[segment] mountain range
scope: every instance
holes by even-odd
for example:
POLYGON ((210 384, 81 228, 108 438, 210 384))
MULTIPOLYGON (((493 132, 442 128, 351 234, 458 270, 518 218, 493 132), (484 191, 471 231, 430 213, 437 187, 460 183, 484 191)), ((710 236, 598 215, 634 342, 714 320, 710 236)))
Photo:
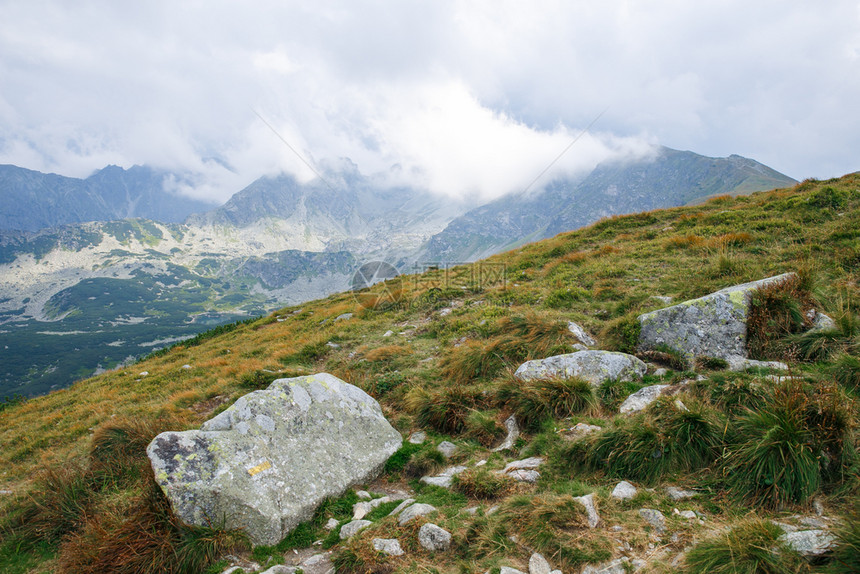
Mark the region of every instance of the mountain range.
POLYGON ((364 261, 385 260, 404 270, 473 260, 617 214, 684 205, 722 194, 737 194, 792 185, 795 181, 757 162, 737 156, 713 158, 662 147, 646 161, 604 163, 582 178, 552 180, 542 189, 509 195, 483 205, 456 201, 409 187, 389 187, 377 178, 363 175, 348 159, 321 172, 319 178, 304 183, 289 175, 263 176, 215 209, 169 191, 176 176, 146 167, 106 168, 81 181, 4 165, 0 171, 0 395, 33 395, 70 384, 73 380, 115 366, 214 326, 348 289, 352 275, 364 261))

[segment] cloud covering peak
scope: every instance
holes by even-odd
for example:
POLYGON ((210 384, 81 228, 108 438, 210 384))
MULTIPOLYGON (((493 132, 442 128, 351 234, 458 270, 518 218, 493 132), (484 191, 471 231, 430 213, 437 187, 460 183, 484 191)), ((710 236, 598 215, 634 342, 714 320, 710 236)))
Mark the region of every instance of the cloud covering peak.
POLYGON ((350 157, 364 173, 385 173, 393 182, 424 186, 440 194, 490 197, 525 188, 604 108, 607 112, 554 166, 548 175, 584 171, 607 159, 647 156, 657 143, 710 155, 745 154, 796 177, 829 177, 856 170, 860 90, 860 4, 843 0, 815 5, 792 1, 678 3, 668 0, 647 3, 571 1, 509 2, 288 2, 278 1, 183 3, 170 2, 69 4, 48 0, 36 3, 6 3, 0 10, 0 162, 81 177, 107 164, 145 164, 195 174, 198 185, 184 191, 220 202, 258 176, 286 171, 306 179, 315 175, 310 168, 329 158, 350 157))

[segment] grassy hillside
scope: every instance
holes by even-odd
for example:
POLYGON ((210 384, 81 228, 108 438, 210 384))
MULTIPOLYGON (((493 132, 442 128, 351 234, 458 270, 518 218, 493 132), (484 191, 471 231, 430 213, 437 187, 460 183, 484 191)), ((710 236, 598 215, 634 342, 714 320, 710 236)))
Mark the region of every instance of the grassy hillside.
MULTIPOLYGON (((813 499, 824 505, 827 517, 848 519, 859 492, 856 430, 860 389, 860 174, 835 180, 805 182, 793 188, 735 198, 719 197, 700 205, 614 218, 464 267, 397 278, 358 294, 339 294, 199 337, 122 370, 107 373, 42 397, 0 405, 0 489, 5 518, 0 519, 0 572, 78 571, 101 556, 119 572, 128 557, 105 541, 118 541, 157 571, 200 571, 236 538, 219 531, 198 532, 173 523, 152 483, 143 447, 159 431, 195 427, 242 395, 279 377, 326 371, 364 389, 380 401, 390 421, 407 436, 412 430, 427 430, 431 440, 426 446, 407 448, 391 461, 382 480, 417 490, 419 501, 430 501, 443 511, 438 523, 455 533, 454 550, 433 557, 416 549, 400 559, 383 558, 366 549, 372 536, 398 535, 385 519, 337 550, 341 572, 481 572, 503 565, 523 566, 528 547, 540 550, 566 573, 621 555, 660 557, 648 566, 653 571, 721 571, 705 560, 730 547, 732 555, 777 546, 772 528, 756 519, 809 514, 813 499), (800 271, 820 309, 837 319, 839 330, 814 339, 767 328, 772 336, 762 352, 790 362, 793 380, 777 382, 766 373, 727 373, 716 364, 699 365, 696 373, 677 371, 628 384, 605 384, 594 393, 573 381, 528 385, 512 383, 510 372, 525 360, 571 351, 575 341, 565 327, 573 319, 597 337, 600 348, 633 352, 638 314, 667 305, 655 295, 683 301, 724 287, 785 272, 800 271), (469 465, 486 458, 489 470, 530 454, 548 457, 535 486, 514 485, 477 470, 462 477, 453 493, 421 485, 413 479, 442 465, 431 446, 446 438, 461 446, 457 460, 469 465), (670 402, 660 401, 646 413, 631 418, 617 417, 617 404, 643 385, 693 380, 680 396, 696 417, 680 417, 670 402), (595 491, 604 525, 622 525, 630 550, 620 550, 609 528, 581 529, 582 515, 570 498, 595 491), (502 420, 515 412, 528 431, 506 457, 486 450, 504 437, 502 420), (636 514, 642 506, 660 509, 668 518, 673 536, 658 537, 636 514), (582 442, 567 441, 560 432, 580 422, 600 425, 605 431, 582 442), (758 483, 751 482, 750 460, 774 466, 773 452, 795 454, 758 483), (631 502, 617 502, 607 495, 622 477, 644 488, 631 502), (704 492, 689 501, 671 502, 658 487, 670 483, 704 492), (678 441, 671 428, 694 437, 672 457, 647 456, 678 441), (668 566, 680 550, 703 541, 683 565, 668 566), (460 509, 478 504, 482 510, 499 503, 498 514, 461 514, 460 509), (673 515, 673 508, 695 511, 708 519, 692 522, 673 515), (760 439, 778 427, 786 430, 771 448, 760 439), (169 565, 168 554, 195 565, 191 570, 169 565), (147 540, 131 523, 151 525, 147 540)), ((298 537, 272 549, 256 549, 255 557, 279 556, 288 548, 325 537, 320 525, 330 516, 343 519, 343 500, 326 508, 298 537)), ((783 551, 771 572, 808 571, 806 563, 783 551)), ((812 569, 835 569, 836 560, 812 569)), ((414 536, 399 534, 414 549, 414 536)))

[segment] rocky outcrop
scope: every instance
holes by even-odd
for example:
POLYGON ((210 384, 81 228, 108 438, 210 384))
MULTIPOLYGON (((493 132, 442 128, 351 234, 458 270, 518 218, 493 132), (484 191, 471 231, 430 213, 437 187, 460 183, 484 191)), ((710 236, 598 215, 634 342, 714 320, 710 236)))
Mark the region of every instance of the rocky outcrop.
POLYGON ((652 350, 661 345, 665 345, 683 354, 689 359, 701 356, 721 358, 727 360, 738 357, 747 358, 746 338, 747 334, 746 326, 752 293, 762 287, 789 279, 794 274, 784 274, 756 281, 729 287, 703 297, 644 314, 638 317, 641 328, 639 339, 639 349, 643 351, 652 350))
POLYGON ((400 435, 386 420, 377 402, 363 391, 331 375, 322 374, 274 381, 267 389, 243 396, 231 407, 202 425, 200 430, 161 433, 146 448, 157 482, 165 493, 175 514, 187 524, 202 526, 223 521, 226 528, 244 528, 254 544, 276 544, 299 523, 310 518, 315 508, 326 498, 340 495, 350 486, 373 478, 402 443, 400 435))
POLYGON ((634 356, 618 352, 589 350, 554 356, 543 359, 529 361, 521 365, 515 373, 516 378, 526 381, 553 378, 564 378, 579 377, 597 386, 608 380, 617 380, 626 381, 640 378, 647 372, 647 367, 644 362, 634 356))

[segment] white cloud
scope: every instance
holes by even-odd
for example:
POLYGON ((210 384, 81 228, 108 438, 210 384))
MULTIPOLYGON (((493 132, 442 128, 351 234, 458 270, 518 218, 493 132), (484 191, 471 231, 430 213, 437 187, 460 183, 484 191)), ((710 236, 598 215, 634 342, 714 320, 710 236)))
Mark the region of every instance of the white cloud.
POLYGON ((285 170, 306 178, 314 175, 255 114, 256 110, 309 162, 348 156, 366 173, 394 170, 395 176, 449 195, 476 194, 488 197, 525 187, 601 110, 609 108, 590 134, 583 137, 554 167, 570 174, 609 157, 646 153, 653 142, 710 155, 745 154, 796 177, 829 177, 856 170, 860 108, 860 9, 855 1, 837 0, 823 4, 778 0, 681 3, 668 0, 645 3, 547 0, 528 4, 513 1, 323 2, 252 2, 67 4, 48 0, 38 3, 5 3, 0 10, 0 161, 80 177, 110 162, 128 167, 136 162, 197 173, 198 188, 188 193, 222 200, 260 175, 285 170))

